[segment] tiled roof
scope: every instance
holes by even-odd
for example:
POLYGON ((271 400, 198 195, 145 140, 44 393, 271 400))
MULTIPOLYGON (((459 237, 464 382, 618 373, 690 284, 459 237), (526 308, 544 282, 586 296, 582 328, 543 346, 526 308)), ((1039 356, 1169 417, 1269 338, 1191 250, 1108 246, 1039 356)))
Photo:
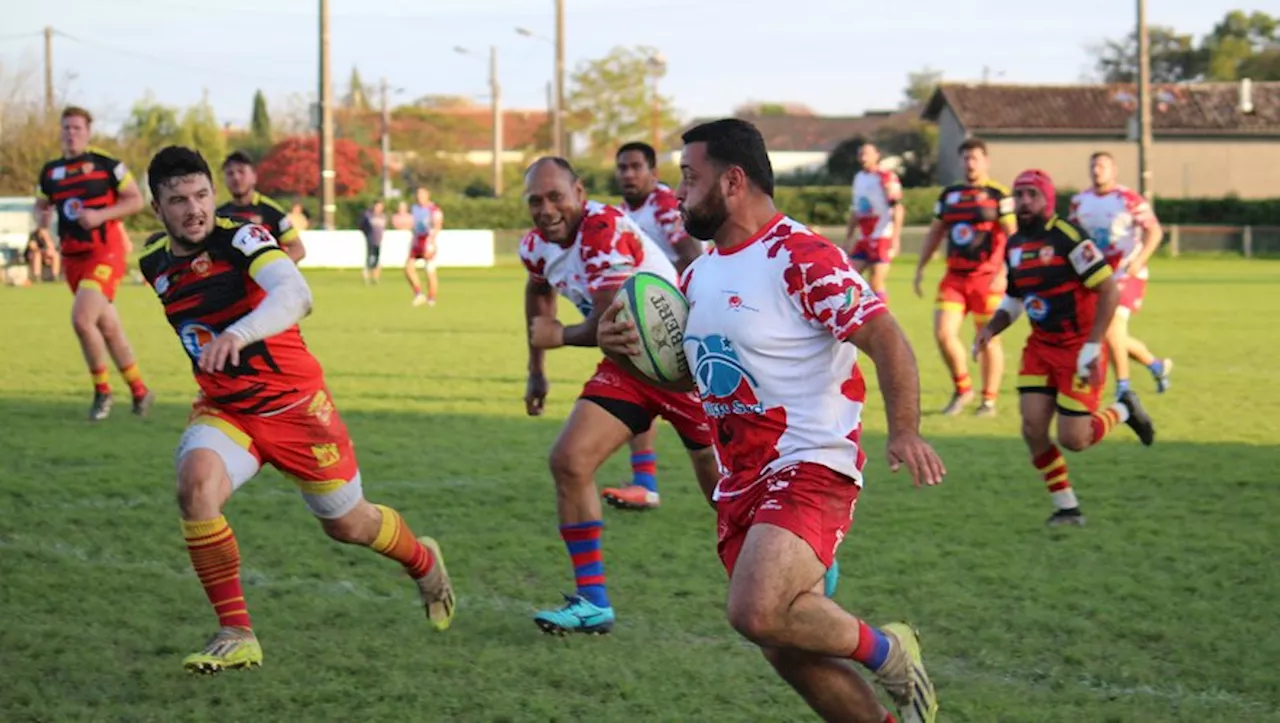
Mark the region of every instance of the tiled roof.
MULTIPOLYGON (((770 151, 794 151, 830 152, 843 141, 857 137, 869 138, 883 127, 911 121, 917 116, 916 111, 902 111, 871 114, 853 117, 829 117, 809 115, 742 115, 737 117, 750 122, 759 129, 770 151)), ((715 119, 711 118, 700 118, 690 123, 688 128, 715 119)))
MULTIPOLYGON (((941 84, 923 110, 922 117, 936 121, 944 106, 949 106, 966 129, 975 133, 988 132, 1034 135, 1094 133, 1100 134, 1123 133, 1136 109, 1136 85, 1063 85, 941 84)), ((1245 135, 1280 135, 1280 82, 1253 82, 1251 86, 1252 112, 1241 111, 1242 83, 1161 84, 1153 86, 1152 106, 1153 132, 1170 134, 1245 135)))

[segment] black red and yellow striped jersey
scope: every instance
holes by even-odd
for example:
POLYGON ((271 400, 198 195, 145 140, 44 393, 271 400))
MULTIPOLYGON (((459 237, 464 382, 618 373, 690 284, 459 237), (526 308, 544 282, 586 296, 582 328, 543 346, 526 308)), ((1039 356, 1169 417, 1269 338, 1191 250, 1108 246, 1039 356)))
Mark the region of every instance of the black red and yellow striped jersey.
POLYGON ((131 173, 123 162, 96 148, 90 147, 83 153, 72 158, 61 158, 50 161, 43 166, 38 177, 38 190, 56 211, 62 253, 68 257, 90 253, 96 246, 107 244, 108 226, 120 224, 119 220, 109 221, 96 229, 84 229, 78 222, 82 209, 103 209, 116 204, 121 191, 134 180, 131 173))
POLYGON ((281 245, 288 245, 297 241, 299 237, 297 229, 293 228, 286 212, 276 201, 255 191, 249 204, 239 204, 229 201, 218 207, 216 211, 217 216, 243 223, 263 225, 281 245))
POLYGON ((191 360, 194 375, 206 400, 224 410, 259 416, 282 410, 324 387, 322 367, 308 349, 297 325, 266 339, 246 345, 240 352, 240 364, 215 373, 202 373, 197 364, 203 347, 241 318, 255 310, 267 295, 254 279, 260 268, 287 257, 264 226, 244 224, 221 218, 196 254, 175 256, 168 235, 162 232, 151 235, 138 262, 142 273, 164 305, 166 316, 191 360))
POLYGON ((1097 301, 1096 287, 1112 275, 1111 268, 1104 254, 1080 227, 1055 215, 1046 223, 1027 230, 1020 230, 1010 238, 1007 255, 1008 285, 1007 294, 1021 300, 1032 328, 1031 340, 1053 346, 1072 347, 1083 343, 1094 325, 1097 301))
POLYGON ((998 272, 1003 258, 1008 236, 1003 223, 1013 223, 1013 198, 1008 188, 991 180, 986 180, 973 184, 956 184, 946 187, 939 196, 934 208, 934 216, 943 223, 947 247, 946 257, 949 273, 962 275, 978 275, 998 272))

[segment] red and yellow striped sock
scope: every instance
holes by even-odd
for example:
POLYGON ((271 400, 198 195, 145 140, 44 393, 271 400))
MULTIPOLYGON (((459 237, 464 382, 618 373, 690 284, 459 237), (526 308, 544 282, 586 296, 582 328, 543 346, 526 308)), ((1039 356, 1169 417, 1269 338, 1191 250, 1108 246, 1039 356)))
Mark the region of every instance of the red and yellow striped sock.
POLYGON ((143 381, 137 362, 135 362, 119 369, 120 373, 128 384, 131 390, 132 396, 136 399, 144 397, 149 390, 143 381))
POLYGON ((1033 464, 1042 476, 1056 508, 1061 509, 1072 509, 1079 505, 1069 480, 1066 462, 1056 445, 1051 445, 1047 451, 1033 458, 1033 464))
POLYGON ((1126 421, 1128 409, 1124 405, 1117 403, 1100 412, 1094 413, 1091 417, 1091 445, 1096 444, 1106 436, 1116 424, 1126 421))
POLYGON ((101 368, 91 369, 90 372, 94 387, 96 393, 102 394, 106 394, 110 393, 109 376, 106 366, 101 368))
POLYGON ((215 519, 203 521, 182 520, 182 529, 193 567, 218 617, 220 626, 252 628, 243 593, 240 577, 240 558, 237 541, 224 516, 220 515, 215 519))
POLYGON ((410 576, 415 579, 423 577, 430 573, 435 561, 430 551, 416 539, 413 533, 396 510, 386 506, 374 504, 381 513, 381 525, 377 538, 369 545, 372 550, 403 565, 410 576))
POLYGON ((982 393, 982 398, 984 402, 988 402, 993 403, 997 400, 998 396, 998 390, 984 390, 982 393))
POLYGON ((972 391, 972 385, 969 374, 964 374, 953 377, 955 388, 955 393, 958 395, 964 394, 972 391))

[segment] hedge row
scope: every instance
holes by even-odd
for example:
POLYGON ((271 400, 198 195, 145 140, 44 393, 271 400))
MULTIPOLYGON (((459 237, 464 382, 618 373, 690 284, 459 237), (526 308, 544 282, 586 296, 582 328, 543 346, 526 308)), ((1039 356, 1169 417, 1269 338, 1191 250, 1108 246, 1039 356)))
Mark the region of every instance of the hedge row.
MULTIPOLYGON (((1280 199, 1246 200, 1229 197, 1214 199, 1156 199, 1155 211, 1164 224, 1203 224, 1280 226, 1280 199)), ((499 198, 471 198, 463 196, 442 196, 437 199, 445 212, 445 227, 505 230, 529 227, 528 211, 519 196, 512 195, 499 198)), ((781 211, 803 222, 817 226, 842 226, 847 222, 851 190, 847 187, 778 187, 775 193, 775 202, 781 211)), ((939 188, 914 188, 903 191, 907 225, 927 225, 931 219, 932 208, 939 192, 939 188)), ((339 199, 335 222, 339 228, 356 228, 358 216, 369 206, 371 199, 339 199)), ((139 214, 132 219, 131 228, 142 231, 158 228, 152 214, 139 214)), ((317 205, 315 199, 301 199, 316 227, 317 205)), ((1065 213, 1072 191, 1064 191, 1059 194, 1059 210, 1065 213)), ((617 204, 621 199, 608 196, 595 196, 599 201, 617 204)), ((279 199, 287 205, 289 199, 279 199)))

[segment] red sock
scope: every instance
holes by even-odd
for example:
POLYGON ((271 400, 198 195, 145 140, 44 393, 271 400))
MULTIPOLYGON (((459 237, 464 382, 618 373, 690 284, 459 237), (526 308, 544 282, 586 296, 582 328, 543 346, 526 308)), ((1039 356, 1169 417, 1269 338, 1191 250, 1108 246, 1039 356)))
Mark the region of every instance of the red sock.
POLYGON ((1033 458, 1033 464, 1043 477, 1047 489, 1057 509, 1068 509, 1076 507, 1078 503, 1068 477, 1068 471, 1066 462, 1056 445, 1051 445, 1047 451, 1033 458))
POLYGON ((998 397, 998 390, 984 390, 982 393, 982 398, 984 402, 989 402, 994 403, 998 397))
POLYGON ((225 518, 221 515, 215 519, 204 521, 182 521, 182 529, 193 567, 219 620, 221 626, 252 628, 243 594, 240 577, 240 557, 236 539, 225 518))
POLYGON ((137 363, 135 362, 120 369, 121 374, 130 387, 133 398, 139 399, 147 395, 148 389, 143 380, 137 363))
POLYGON ((1091 427, 1092 435, 1090 445, 1095 444, 1102 440, 1106 435, 1115 425, 1121 421, 1121 413, 1115 405, 1099 412, 1095 413, 1091 416, 1091 427))
POLYGON ((972 391, 972 385, 969 375, 967 374, 960 375, 953 377, 956 394, 964 394, 972 391))
POLYGON ((102 368, 92 369, 90 371, 96 393, 102 394, 106 394, 110 393, 109 377, 106 367, 100 367, 102 368))

